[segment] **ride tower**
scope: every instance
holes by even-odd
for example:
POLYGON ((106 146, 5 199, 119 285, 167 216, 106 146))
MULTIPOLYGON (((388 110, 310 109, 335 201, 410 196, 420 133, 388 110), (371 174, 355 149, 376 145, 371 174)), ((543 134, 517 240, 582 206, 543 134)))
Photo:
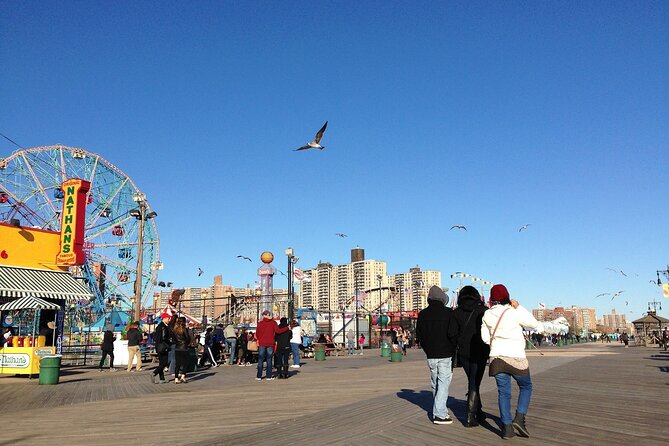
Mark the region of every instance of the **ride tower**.
POLYGON ((261 295, 259 312, 261 313, 265 310, 269 311, 273 314, 273 277, 276 272, 276 268, 271 263, 274 258, 273 253, 266 251, 261 254, 261 260, 263 264, 257 271, 260 278, 260 283, 261 295))

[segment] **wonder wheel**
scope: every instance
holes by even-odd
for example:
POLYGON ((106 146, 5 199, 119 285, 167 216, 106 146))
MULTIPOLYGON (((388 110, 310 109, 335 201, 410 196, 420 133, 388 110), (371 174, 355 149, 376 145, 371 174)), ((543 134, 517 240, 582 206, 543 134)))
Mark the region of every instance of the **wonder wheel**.
POLYGON ((129 177, 100 156, 81 149, 58 145, 20 150, 5 159, 0 159, 0 221, 18 220, 22 226, 55 231, 60 231, 63 193, 61 189, 62 182, 69 178, 80 178, 91 182, 91 187, 87 197, 85 239, 86 263, 81 267, 76 267, 72 272, 87 279, 95 299, 91 302, 81 301, 72 309, 80 323, 89 323, 111 308, 130 309, 133 303, 135 294, 134 286, 137 273, 141 274, 141 299, 143 305, 149 299, 158 270, 161 266, 159 259, 159 241, 155 222, 148 203, 129 177), (142 269, 138 272, 139 236, 141 214, 140 205, 144 207, 142 269))

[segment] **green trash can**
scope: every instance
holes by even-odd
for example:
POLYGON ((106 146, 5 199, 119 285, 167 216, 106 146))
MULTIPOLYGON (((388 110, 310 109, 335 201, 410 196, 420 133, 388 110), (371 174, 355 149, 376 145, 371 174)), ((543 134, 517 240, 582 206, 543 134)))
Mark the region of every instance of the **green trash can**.
POLYGON ((314 347, 314 357, 315 361, 323 361, 326 359, 326 355, 325 346, 324 344, 315 344, 314 347))
POLYGON ((186 372, 189 373, 196 372, 197 370, 198 359, 196 349, 192 348, 189 348, 188 353, 189 353, 188 364, 187 362, 186 372))
POLYGON ((558 339, 557 346, 559 347, 563 345, 563 341, 562 339, 558 339))
POLYGON ((390 346, 382 346, 381 351, 381 356, 383 357, 387 357, 391 356, 391 350, 390 346))
POLYGON ((59 374, 61 363, 62 355, 53 355, 51 356, 45 356, 40 359, 39 385, 57 385, 59 382, 59 374))
POLYGON ((402 360, 403 353, 400 351, 393 351, 390 353, 391 361, 392 362, 401 362, 402 360))

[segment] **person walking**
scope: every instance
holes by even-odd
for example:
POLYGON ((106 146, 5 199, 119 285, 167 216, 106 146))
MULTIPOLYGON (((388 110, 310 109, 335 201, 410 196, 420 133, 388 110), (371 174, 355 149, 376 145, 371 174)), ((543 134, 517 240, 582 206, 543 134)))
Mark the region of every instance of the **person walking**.
POLYGON ((272 364, 275 340, 275 335, 284 332, 289 331, 289 326, 279 328, 277 323, 272 318, 269 310, 262 311, 262 320, 257 323, 256 336, 258 347, 258 360, 256 381, 262 380, 263 363, 266 362, 266 380, 273 380, 272 371, 272 364))
POLYGON ((486 311, 482 319, 481 334, 482 341, 490 346, 490 356, 489 375, 495 377, 498 390, 498 401, 501 421, 503 425, 502 437, 506 440, 515 436, 514 428, 521 437, 530 437, 525 422, 525 418, 528 410, 532 392, 532 383, 529 369, 529 365, 525 352, 525 346, 526 342, 523 333, 523 329, 536 329, 542 333, 543 328, 532 315, 515 300, 511 300, 507 288, 500 283, 492 287, 490 292, 491 308, 486 311), (515 380, 519 388, 519 393, 515 417, 511 418, 511 377, 515 380))
POLYGON ((358 340, 358 344, 360 349, 360 355, 363 355, 363 347, 365 342, 365 338, 364 334, 360 334, 360 336, 358 340))
POLYGON ((237 335, 233 324, 231 323, 225 327, 224 331, 225 341, 228 352, 228 365, 233 365, 235 362, 235 358, 237 342, 237 335))
POLYGON ((629 347, 629 337, 625 331, 624 331, 622 335, 620 337, 621 342, 624 343, 626 349, 627 348, 629 347))
POLYGON ((217 367, 218 365, 215 360, 211 348, 213 341, 213 327, 211 326, 205 330, 203 344, 203 349, 198 365, 201 368, 205 367, 209 362, 212 367, 217 367))
POLYGON ((348 355, 354 355, 355 349, 355 334, 352 328, 349 328, 349 329, 346 336, 347 342, 348 351, 348 355))
POLYGON ((491 348, 481 338, 481 327, 483 316, 487 309, 482 301, 478 290, 471 286, 465 286, 459 292, 457 302, 458 306, 454 311, 455 322, 454 327, 457 340, 457 349, 458 359, 463 368, 468 380, 467 408, 468 406, 466 427, 475 427, 485 420, 485 415, 482 410, 479 390, 491 348))
POLYGON ((170 322, 170 318, 166 313, 161 317, 161 321, 157 326, 153 337, 154 339, 156 352, 158 356, 158 365, 154 370, 151 377, 153 383, 166 383, 164 371, 168 364, 168 358, 169 352, 173 343, 173 335, 171 329, 166 325, 170 322), (155 376, 159 376, 159 382, 155 381, 155 376))
POLYGON ((248 352, 248 331, 246 327, 242 327, 237 340, 238 351, 237 360, 238 366, 245 366, 247 358, 248 352))
POLYGON ((142 360, 140 344, 143 338, 143 336, 139 328, 139 322, 132 322, 126 334, 128 342, 128 360, 127 371, 131 373, 132 369, 133 360, 136 360, 135 371, 142 371, 142 360))
POLYGON ((296 320, 293 320, 291 324, 291 330, 292 336, 290 342, 292 353, 293 365, 292 363, 291 368, 300 368, 300 345, 302 344, 302 340, 301 327, 296 320))
POLYGON ((114 361, 114 354, 113 352, 114 348, 113 344, 116 338, 112 330, 112 326, 108 325, 106 330, 103 336, 103 341, 101 345, 102 356, 99 365, 99 371, 102 372, 105 361, 108 355, 110 359, 109 364, 109 368, 110 372, 115 372, 116 370, 113 365, 114 361))
MULTIPOLYGON (((289 330, 275 335, 276 349, 275 366, 276 366, 279 379, 288 379, 288 360, 291 350, 291 345, 292 332, 289 330)), ((282 317, 278 326, 279 329, 286 328, 288 327, 288 322, 286 317, 282 317)))
POLYGON ((432 414, 434 424, 450 424, 454 421, 449 415, 447 405, 448 391, 452 376, 452 358, 454 354, 456 341, 451 325, 455 324, 452 309, 447 307, 448 297, 439 286, 431 286, 428 295, 428 306, 419 312, 416 328, 416 337, 425 353, 427 358, 427 363, 430 373, 430 380, 434 400, 432 414))
POLYGON ((189 355, 188 349, 192 341, 192 335, 186 325, 186 318, 182 316, 178 317, 174 329, 175 351, 175 384, 178 384, 187 382, 186 374, 189 355))

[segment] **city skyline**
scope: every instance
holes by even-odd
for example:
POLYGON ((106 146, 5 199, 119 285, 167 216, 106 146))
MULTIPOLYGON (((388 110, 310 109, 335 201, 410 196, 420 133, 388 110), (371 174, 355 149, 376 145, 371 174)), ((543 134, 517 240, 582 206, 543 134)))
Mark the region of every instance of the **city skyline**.
MULTIPOLYGON (((669 57, 669 3, 573 3, 393 2, 262 4, 200 2, 195 6, 171 1, 160 3, 95 4, 10 2, 2 8, 0 55, 9 62, 0 75, 0 132, 25 149, 61 143, 99 154, 131 178, 149 202, 160 240, 161 280, 179 287, 208 285, 218 273, 237 284, 254 283, 261 251, 273 251, 276 267, 286 272, 284 250, 292 246, 303 270, 325 263, 344 264, 354 246, 363 246, 369 259, 386 262, 389 272, 407 271, 414 266, 442 272, 442 286, 455 290, 460 282, 449 277, 458 271, 494 283, 503 283, 524 306, 569 304, 595 308, 601 314, 613 305, 634 319, 647 312, 648 301, 663 300, 655 272, 666 268, 668 207, 662 205, 661 192, 669 189, 666 173, 669 57), (327 120, 322 150, 293 151, 306 143, 327 120), (318 32, 298 31, 318 16, 318 32)), ((18 146, 2 138, 0 158, 8 157, 18 146)), ((286 278, 277 275, 277 287, 286 288, 286 278)))

